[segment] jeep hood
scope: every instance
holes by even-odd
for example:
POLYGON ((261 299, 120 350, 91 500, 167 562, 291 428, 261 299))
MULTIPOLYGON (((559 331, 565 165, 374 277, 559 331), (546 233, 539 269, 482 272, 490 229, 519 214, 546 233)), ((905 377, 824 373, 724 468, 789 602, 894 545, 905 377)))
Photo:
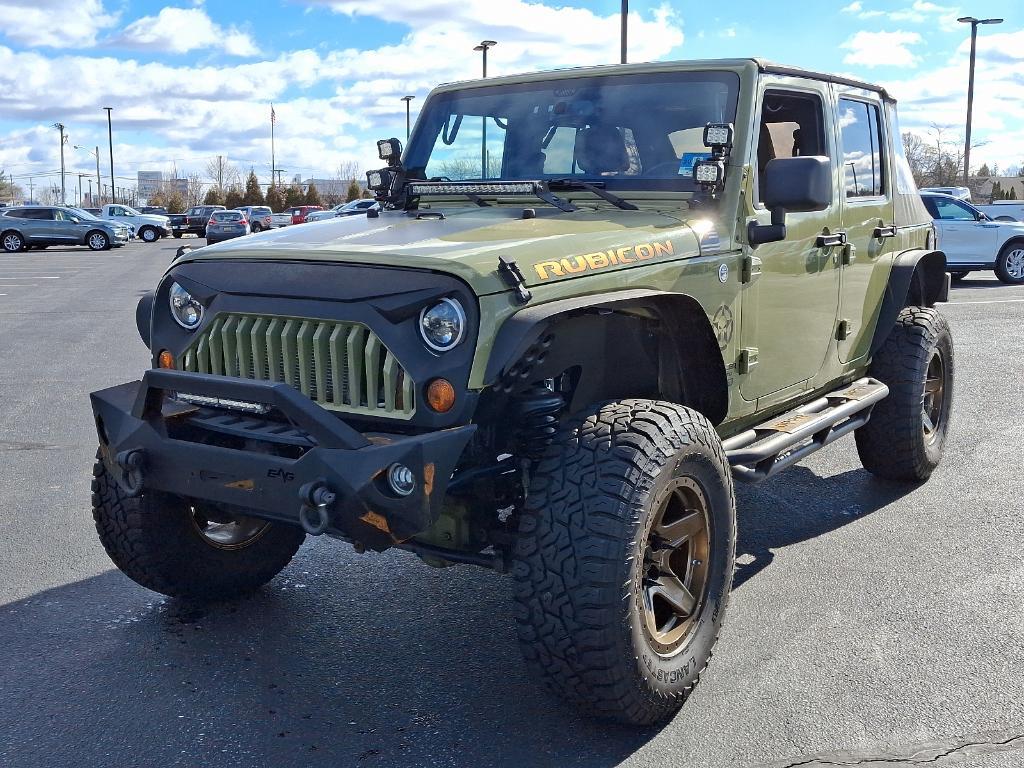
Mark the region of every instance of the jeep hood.
POLYGON ((319 261, 426 269, 448 273, 462 279, 479 295, 507 291, 510 287, 498 271, 500 255, 515 259, 528 285, 578 276, 597 268, 603 273, 641 265, 644 260, 682 258, 700 255, 701 247, 719 249, 719 234, 707 219, 690 224, 679 215, 655 211, 581 210, 571 213, 537 207, 535 218, 523 218, 522 207, 490 206, 439 210, 383 211, 379 217, 353 216, 302 224, 234 239, 184 254, 176 263, 210 260, 254 259, 319 261))

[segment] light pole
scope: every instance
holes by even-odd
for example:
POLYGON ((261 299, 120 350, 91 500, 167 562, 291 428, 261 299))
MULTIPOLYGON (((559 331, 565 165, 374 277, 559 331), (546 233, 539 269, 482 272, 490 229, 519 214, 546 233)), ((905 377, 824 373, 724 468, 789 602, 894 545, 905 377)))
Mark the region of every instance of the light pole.
POLYGON ((406 115, 407 139, 406 143, 408 144, 411 130, 410 105, 411 102, 415 97, 411 95, 407 95, 400 99, 406 103, 406 115))
MULTIPOLYGON (((112 137, 112 126, 111 117, 112 107, 104 107, 103 109, 107 111, 108 125, 108 139, 110 163, 111 191, 112 195, 114 195, 114 173, 113 160, 112 137)), ((116 199, 112 199, 112 202, 116 202, 116 199)))
MULTIPOLYGON (((482 122, 481 166, 481 179, 487 178, 487 158, 486 139, 487 115, 482 115, 482 122)), ((492 40, 482 40, 473 50, 482 52, 482 77, 487 78, 487 55, 488 49, 497 45, 497 42, 492 40)))
POLYGON ((969 186, 971 135, 973 103, 977 26, 983 24, 987 25, 1002 23, 1003 19, 999 18, 978 19, 974 17, 967 16, 956 19, 962 23, 969 23, 971 27, 971 38, 967 111, 964 163, 964 174, 965 186, 969 186))
POLYGON ((96 163, 96 180, 97 184, 96 191, 98 196, 100 194, 101 186, 99 163, 98 145, 96 146, 94 151, 89 151, 87 147, 80 145, 74 145, 74 149, 85 150, 94 156, 96 163))
POLYGON ((91 179, 90 175, 88 174, 77 173, 78 179, 78 207, 84 207, 84 201, 82 189, 82 181, 83 177, 91 179))
POLYGON ((64 124, 57 122, 52 125, 59 131, 60 135, 61 178, 61 205, 66 205, 65 174, 64 146, 65 144, 65 128, 64 124))
POLYGON ((622 0, 621 4, 620 37, 620 63, 624 64, 627 63, 627 54, 628 0, 622 0))

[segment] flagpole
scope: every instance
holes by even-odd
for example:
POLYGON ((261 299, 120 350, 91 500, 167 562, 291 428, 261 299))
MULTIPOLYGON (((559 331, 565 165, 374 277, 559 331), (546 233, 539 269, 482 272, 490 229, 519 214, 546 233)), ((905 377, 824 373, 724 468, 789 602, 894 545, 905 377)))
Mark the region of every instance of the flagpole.
POLYGON ((274 137, 275 115, 273 105, 271 103, 271 144, 272 156, 271 179, 271 186, 274 186, 275 181, 276 165, 274 142, 274 137))

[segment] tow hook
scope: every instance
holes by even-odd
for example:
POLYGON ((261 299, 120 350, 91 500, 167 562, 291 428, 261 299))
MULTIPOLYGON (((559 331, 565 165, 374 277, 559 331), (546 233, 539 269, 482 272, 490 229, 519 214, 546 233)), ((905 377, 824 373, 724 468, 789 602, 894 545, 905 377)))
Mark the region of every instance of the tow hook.
POLYGON ((117 453, 115 460, 121 471, 118 481, 124 494, 130 498, 138 497, 141 493, 143 486, 144 452, 140 449, 131 449, 117 453))
POLYGON ((336 494, 329 488, 324 480, 318 479, 304 485, 300 488, 299 493, 301 504, 299 515, 299 522, 307 534, 315 536, 323 534, 327 529, 330 522, 329 507, 336 499, 336 494))

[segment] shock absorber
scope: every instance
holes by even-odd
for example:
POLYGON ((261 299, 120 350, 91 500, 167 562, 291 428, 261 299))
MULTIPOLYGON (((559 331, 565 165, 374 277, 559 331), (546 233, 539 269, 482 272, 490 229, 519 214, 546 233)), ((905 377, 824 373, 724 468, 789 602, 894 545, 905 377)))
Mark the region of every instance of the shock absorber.
POLYGON ((515 398, 512 408, 514 423, 513 431, 514 449, 516 455, 521 458, 535 460, 541 457, 554 438, 557 430, 559 417, 565 406, 564 397, 543 384, 534 384, 515 398))

